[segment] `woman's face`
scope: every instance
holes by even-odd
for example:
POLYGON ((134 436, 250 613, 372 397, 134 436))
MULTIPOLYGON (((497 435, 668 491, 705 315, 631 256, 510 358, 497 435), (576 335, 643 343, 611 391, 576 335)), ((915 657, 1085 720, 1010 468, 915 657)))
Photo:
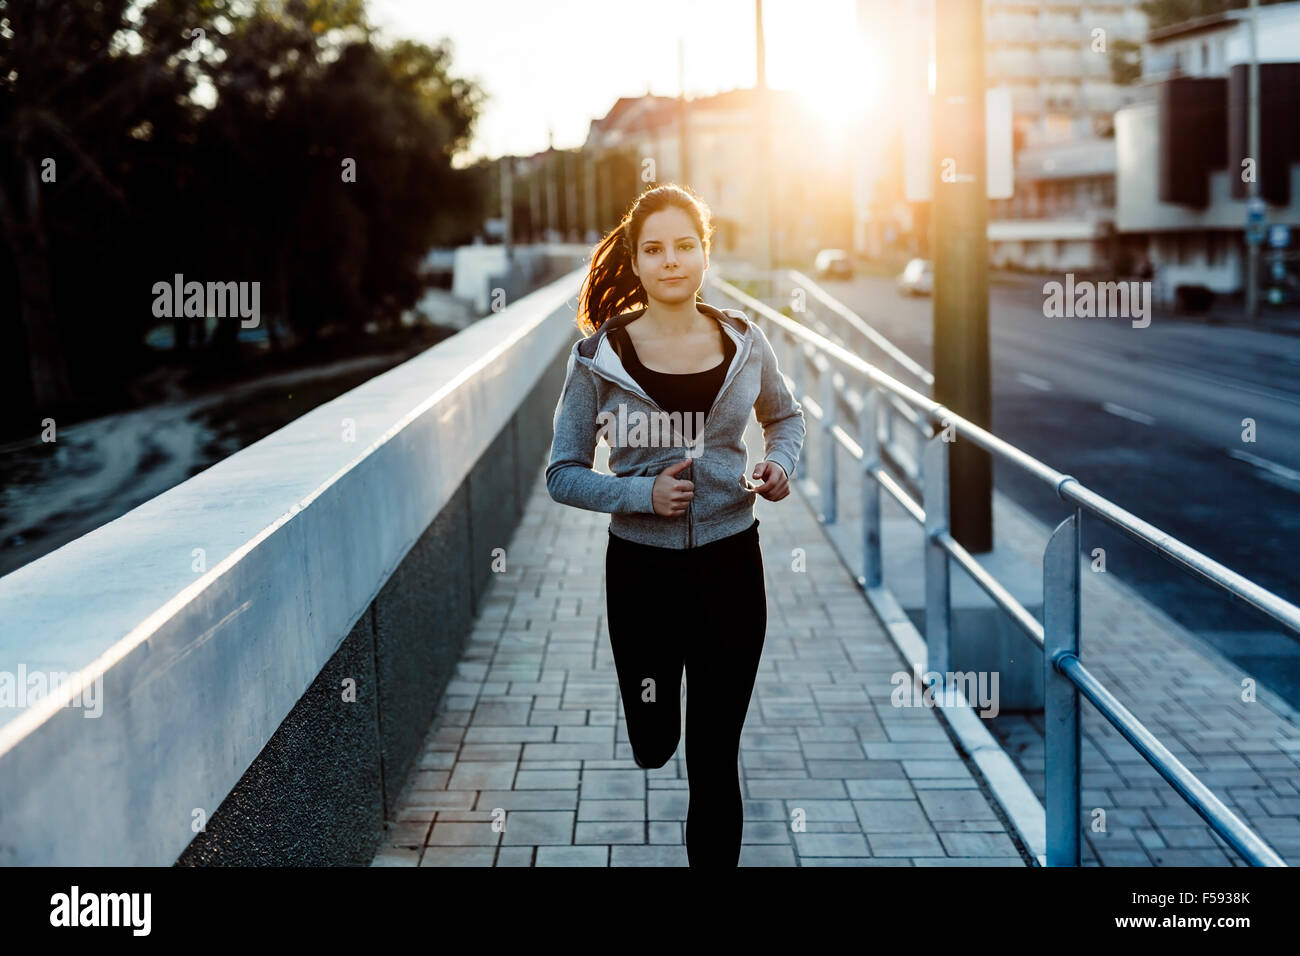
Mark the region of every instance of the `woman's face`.
POLYGON ((709 262, 692 218, 682 209, 673 206, 652 214, 644 220, 633 260, 633 269, 640 279, 648 297, 666 304, 677 304, 693 300, 701 287, 709 262))

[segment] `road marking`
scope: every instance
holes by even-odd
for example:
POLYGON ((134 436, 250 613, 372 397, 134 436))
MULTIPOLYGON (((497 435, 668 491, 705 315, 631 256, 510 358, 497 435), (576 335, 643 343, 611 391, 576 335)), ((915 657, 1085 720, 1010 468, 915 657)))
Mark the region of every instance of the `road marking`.
POLYGON ((1150 426, 1155 424, 1156 419, 1148 414, 1137 411, 1109 402, 1105 402, 1102 406, 1103 410, 1117 416, 1150 426))
POLYGON ((1228 453, 1231 457, 1244 461, 1276 476, 1292 482, 1300 482, 1300 472, 1279 464, 1244 451, 1229 448, 1228 453))
POLYGON ((1049 381, 1027 373, 1016 373, 1016 380, 1025 385, 1040 391, 1047 392, 1052 390, 1052 386, 1049 381))

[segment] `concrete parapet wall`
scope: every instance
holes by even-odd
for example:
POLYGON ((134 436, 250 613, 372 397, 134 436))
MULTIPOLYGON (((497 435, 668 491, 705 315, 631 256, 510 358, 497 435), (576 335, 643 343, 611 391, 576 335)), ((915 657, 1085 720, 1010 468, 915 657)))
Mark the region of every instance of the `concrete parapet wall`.
POLYGON ((0 674, 74 674, 96 693, 102 712, 66 705, 74 689, 0 709, 0 865, 343 864, 367 861, 379 839, 385 814, 416 754, 489 580, 492 548, 505 546, 551 441, 552 416, 574 330, 571 304, 581 277, 580 269, 310 413, 99 529, 0 579, 0 674))

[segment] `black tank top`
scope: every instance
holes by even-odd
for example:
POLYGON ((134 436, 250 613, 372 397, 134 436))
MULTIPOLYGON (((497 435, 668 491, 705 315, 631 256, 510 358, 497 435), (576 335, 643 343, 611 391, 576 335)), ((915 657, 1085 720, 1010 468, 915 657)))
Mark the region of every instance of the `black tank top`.
POLYGON ((721 362, 711 369, 694 373, 666 373, 649 369, 642 364, 631 341, 624 328, 615 329, 611 334, 612 344, 628 372, 662 410, 671 412, 708 414, 725 378, 736 349, 734 342, 719 325, 718 332, 721 337, 724 356, 721 362))

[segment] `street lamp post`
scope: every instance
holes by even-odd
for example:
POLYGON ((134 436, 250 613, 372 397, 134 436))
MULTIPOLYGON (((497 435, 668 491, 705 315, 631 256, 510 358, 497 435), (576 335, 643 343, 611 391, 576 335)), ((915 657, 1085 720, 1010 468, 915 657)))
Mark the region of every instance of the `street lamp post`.
MULTIPOLYGON (((991 405, 988 318, 988 269, 983 6, 968 0, 935 0, 935 103, 932 208, 934 277, 933 284, 933 399, 985 429, 991 426, 991 405)), ((969 441, 958 439, 952 444, 949 455, 950 530, 955 539, 974 554, 992 551, 992 460, 990 454, 969 441)))
POLYGON ((762 0, 755 0, 756 28, 756 64, 755 107, 757 114, 756 130, 758 138, 756 195, 758 212, 758 263, 763 272, 763 278, 759 285, 761 297, 770 303, 773 292, 772 271, 773 267, 770 231, 772 227, 770 176, 771 168, 770 145, 770 102, 765 73, 765 40, 762 10, 762 0))
MULTIPOLYGON (((1259 134, 1259 71, 1257 37, 1257 0, 1250 0, 1249 9, 1250 62, 1248 69, 1248 154, 1254 166, 1253 173, 1247 184, 1248 209, 1253 215, 1259 204, 1260 149, 1259 134)), ((1247 271, 1245 287, 1247 317, 1253 321, 1258 317, 1258 282, 1260 239, 1258 227, 1251 235, 1251 224, 1247 226, 1247 271)))
POLYGON ((502 202, 503 234, 504 253, 507 263, 511 262, 513 242, 512 238, 513 224, 513 156, 502 156, 500 163, 500 187, 502 202))

